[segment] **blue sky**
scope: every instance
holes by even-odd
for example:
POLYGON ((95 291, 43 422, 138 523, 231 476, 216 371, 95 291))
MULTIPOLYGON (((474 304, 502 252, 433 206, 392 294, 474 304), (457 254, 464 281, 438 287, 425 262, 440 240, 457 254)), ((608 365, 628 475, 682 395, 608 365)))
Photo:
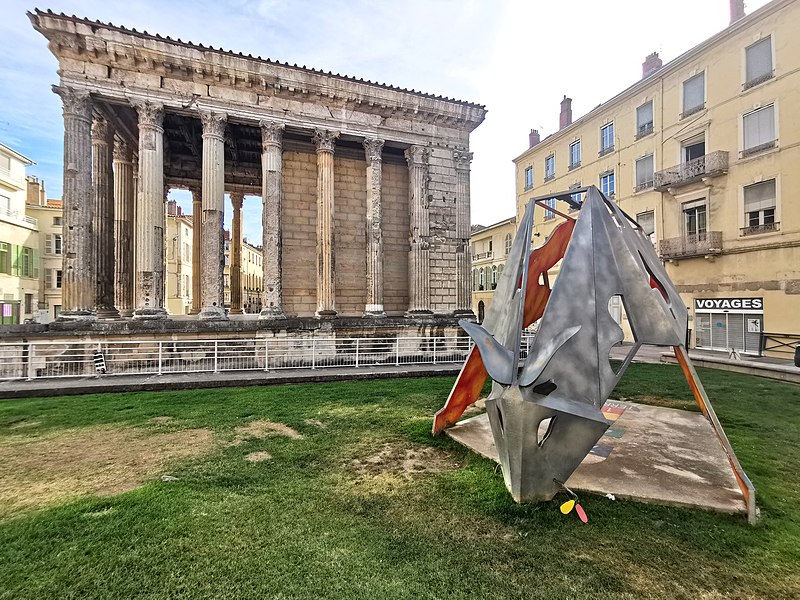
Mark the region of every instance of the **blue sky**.
MULTIPOLYGON (((544 137, 558 129, 559 102, 565 94, 573 98, 573 113, 576 118, 640 79, 643 57, 656 50, 666 62, 727 26, 729 0, 673 0, 666 2, 627 0, 548 2, 529 0, 317 0, 128 0, 124 1, 52 0, 38 7, 223 48, 485 104, 489 111, 486 121, 473 133, 471 147, 475 155, 472 167, 472 222, 490 224, 515 214, 513 158, 526 149, 529 129, 538 128, 544 137)), ((19 0, 3 0, 0 41, 0 141, 37 162, 27 172, 45 180, 49 198, 61 198, 63 135, 60 101, 49 89, 57 80, 57 64, 42 36, 34 31, 24 13, 35 5, 19 0)), ((260 202, 251 197, 245 201, 243 232, 252 241, 260 239, 260 202)), ((192 209, 186 193, 172 193, 185 209, 192 209)), ((766 4, 766 0, 747 1, 748 13, 766 4)))

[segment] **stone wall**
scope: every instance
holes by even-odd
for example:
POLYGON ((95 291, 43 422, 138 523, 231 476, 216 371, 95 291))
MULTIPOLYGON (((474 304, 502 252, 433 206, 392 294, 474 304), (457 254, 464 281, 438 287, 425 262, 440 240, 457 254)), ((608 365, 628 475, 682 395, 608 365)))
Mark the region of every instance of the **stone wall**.
POLYGON ((284 310, 287 316, 312 316, 316 309, 316 186, 317 177, 316 164, 316 155, 312 152, 292 152, 286 151, 283 155, 284 198, 283 203, 283 248, 282 263, 284 310))
POLYGON ((408 308, 408 259, 409 247, 408 168, 405 162, 390 162, 384 158, 382 170, 383 175, 382 186, 383 208, 383 243, 384 253, 383 257, 384 279, 384 308, 388 315, 403 315, 408 308))
POLYGON ((335 210, 334 215, 335 239, 334 243, 336 308, 340 316, 361 316, 364 312, 366 301, 366 231, 365 227, 366 213, 366 160, 334 157, 334 170, 335 210))
POLYGON ((456 230, 456 174, 452 148, 434 147, 429 160, 429 215, 431 246, 430 271, 430 280, 431 308, 435 314, 452 314, 456 309, 456 285, 458 280, 456 266, 456 252, 458 245, 456 230))

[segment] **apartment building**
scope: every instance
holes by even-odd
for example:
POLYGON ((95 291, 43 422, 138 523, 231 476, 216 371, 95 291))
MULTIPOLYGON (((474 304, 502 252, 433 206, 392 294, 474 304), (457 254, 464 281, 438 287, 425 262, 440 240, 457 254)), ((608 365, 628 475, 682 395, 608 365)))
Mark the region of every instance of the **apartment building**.
MULTIPOLYGON (((643 62, 643 79, 573 122, 569 97, 561 101, 560 130, 541 141, 538 131, 531 131, 529 149, 515 159, 518 218, 530 198, 594 184, 639 222, 650 236, 690 312, 689 337, 692 347, 759 354, 763 335, 800 334, 800 170, 800 122, 793 116, 800 102, 800 2, 776 0, 747 16, 741 1, 733 0, 730 27, 664 65, 655 53, 643 62)), ((552 211, 536 207, 535 232, 545 238, 560 219, 552 211)), ((609 307, 630 335, 622 307, 609 307)))
POLYGON ((27 188, 26 167, 35 164, 32 160, 24 156, 7 146, 0 144, 0 324, 14 324, 34 319, 38 313, 40 262, 40 245, 38 223, 36 219, 26 213, 27 188))
POLYGON ((63 208, 61 200, 47 199, 44 182, 35 177, 27 176, 27 195, 26 214, 36 221, 39 232, 40 270, 39 280, 38 311, 33 317, 37 322, 44 323, 50 322, 58 318, 62 308, 63 242, 63 208))
POLYGON ((225 231, 224 259, 224 295, 226 308, 233 314, 260 314, 262 307, 263 269, 263 254, 262 247, 250 244, 245 237, 241 243, 240 294, 237 299, 232 293, 231 260, 231 247, 230 232, 225 231))
POLYGON ((193 250, 193 220, 192 215, 183 214, 181 207, 173 200, 169 200, 167 206, 165 251, 166 261, 166 308, 170 315, 180 315, 189 314, 192 307, 193 250))
POLYGON ((472 308, 480 323, 482 322, 491 302, 494 291, 501 275, 514 238, 516 227, 516 217, 512 217, 489 226, 473 225, 471 233, 472 273, 472 308))

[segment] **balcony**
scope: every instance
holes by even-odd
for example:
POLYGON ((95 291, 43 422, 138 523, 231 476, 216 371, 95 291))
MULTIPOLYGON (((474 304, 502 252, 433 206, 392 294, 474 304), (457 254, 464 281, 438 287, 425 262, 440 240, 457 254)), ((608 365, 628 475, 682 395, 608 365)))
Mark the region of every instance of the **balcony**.
POLYGON ((601 148, 598 154, 598 157, 601 157, 611 153, 615 151, 615 147, 612 143, 612 145, 601 148))
POLYGON ((768 233, 775 232, 780 230, 780 222, 773 222, 775 223, 764 224, 745 227, 740 229, 742 236, 755 235, 764 233, 768 233))
POLYGON ((654 132, 654 125, 652 121, 650 122, 639 126, 635 135, 635 139, 640 139, 649 135, 654 132))
POLYGON ((13 211, 9 209, 4 208, 0 210, 0 219, 27 226, 34 228, 38 228, 38 219, 24 214, 17 211, 13 211))
POLYGON ((728 151, 717 151, 655 173, 654 180, 655 190, 662 191, 683 186, 702 179, 726 174, 728 170, 728 151))
POLYGON ((704 233, 688 235, 680 237, 664 239, 659 241, 659 254, 662 259, 671 260, 701 256, 709 257, 708 256, 721 254, 722 248, 722 232, 718 231, 709 231, 704 233))
POLYGON ((473 262, 474 262, 487 259, 491 259, 493 256, 493 251, 488 251, 490 252, 484 252, 475 254, 473 258, 473 262))

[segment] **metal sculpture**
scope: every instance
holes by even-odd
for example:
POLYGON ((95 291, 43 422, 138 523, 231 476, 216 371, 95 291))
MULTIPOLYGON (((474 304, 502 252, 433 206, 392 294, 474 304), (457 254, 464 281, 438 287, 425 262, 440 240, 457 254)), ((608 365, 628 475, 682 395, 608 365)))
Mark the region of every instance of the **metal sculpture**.
POLYGON ((683 348, 688 316, 685 305, 668 277, 652 245, 638 224, 593 186, 578 191, 586 193, 582 206, 573 200, 574 191, 556 196, 580 210, 577 220, 548 206, 547 210, 566 218, 542 247, 530 252, 534 207, 539 200, 532 200, 527 206, 483 325, 461 320, 460 324, 476 343, 443 409, 438 412, 434 421, 434 434, 455 423, 467 406, 476 400, 488 374, 494 381, 486 408, 507 488, 518 503, 552 499, 609 426, 600 410, 642 344, 672 346, 699 402, 730 459, 749 509, 755 516, 752 486, 738 463, 683 348), (614 370, 608 358, 610 349, 624 340, 623 331, 608 309, 611 298, 620 298, 636 341, 618 370, 614 370), (521 369, 519 365, 522 328, 542 317, 533 345, 521 369), (564 257, 555 284, 550 288, 546 272, 564 257))

